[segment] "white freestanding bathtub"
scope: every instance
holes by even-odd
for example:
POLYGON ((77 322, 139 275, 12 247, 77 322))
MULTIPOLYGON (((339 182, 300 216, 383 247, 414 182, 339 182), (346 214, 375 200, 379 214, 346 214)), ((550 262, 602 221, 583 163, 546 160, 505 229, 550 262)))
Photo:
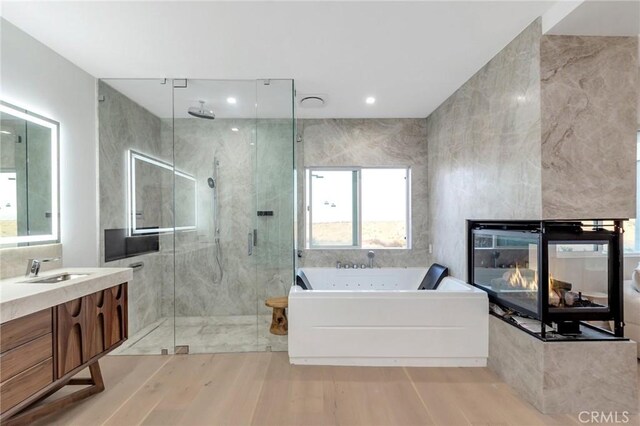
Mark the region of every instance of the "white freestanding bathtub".
POLYGON ((452 277, 445 278, 435 290, 417 290, 428 269, 423 268, 386 268, 364 269, 301 268, 311 288, 306 290, 297 285, 292 287, 289 296, 289 314, 288 347, 291 364, 385 366, 485 366, 488 354, 488 298, 485 292, 452 277))

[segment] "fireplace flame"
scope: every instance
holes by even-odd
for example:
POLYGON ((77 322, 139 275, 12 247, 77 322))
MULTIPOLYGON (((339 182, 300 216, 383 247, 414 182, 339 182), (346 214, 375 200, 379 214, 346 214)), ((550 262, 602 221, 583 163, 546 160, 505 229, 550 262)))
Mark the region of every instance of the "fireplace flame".
POLYGON ((531 290, 532 291, 537 291, 538 287, 538 281, 537 270, 534 274, 534 277, 531 279, 524 276, 521 272, 517 263, 515 270, 509 276, 507 281, 510 286, 515 288, 531 290))

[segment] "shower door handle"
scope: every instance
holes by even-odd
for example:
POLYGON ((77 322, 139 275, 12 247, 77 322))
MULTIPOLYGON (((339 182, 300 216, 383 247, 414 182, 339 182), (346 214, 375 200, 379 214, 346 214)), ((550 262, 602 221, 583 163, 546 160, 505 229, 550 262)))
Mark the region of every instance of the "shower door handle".
POLYGON ((251 256, 253 251, 253 244, 254 246, 253 239, 253 232, 249 232, 248 235, 248 256, 251 256))

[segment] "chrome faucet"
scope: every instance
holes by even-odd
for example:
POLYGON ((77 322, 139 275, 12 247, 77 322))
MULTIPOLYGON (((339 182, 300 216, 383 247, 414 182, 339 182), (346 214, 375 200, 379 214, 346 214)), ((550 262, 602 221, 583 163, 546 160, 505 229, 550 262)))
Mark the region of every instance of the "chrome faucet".
POLYGON ((33 277, 37 277, 40 271, 42 263, 52 262, 61 260, 59 258, 46 258, 41 260, 37 259, 28 259, 27 269, 25 275, 28 278, 33 277))
POLYGON ((341 269, 342 265, 340 261, 336 261, 336 269, 341 269))
POLYGON ((367 254, 368 262, 368 266, 369 268, 373 268, 373 263, 375 255, 374 251, 369 250, 367 254))

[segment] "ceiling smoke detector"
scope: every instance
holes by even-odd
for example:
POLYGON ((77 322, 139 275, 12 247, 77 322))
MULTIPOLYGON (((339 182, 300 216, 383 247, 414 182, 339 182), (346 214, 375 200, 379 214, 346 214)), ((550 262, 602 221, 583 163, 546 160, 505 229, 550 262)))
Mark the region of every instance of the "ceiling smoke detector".
POLYGON ((326 103, 324 95, 302 95, 299 103, 300 107, 307 108, 320 108, 324 107, 326 103))

